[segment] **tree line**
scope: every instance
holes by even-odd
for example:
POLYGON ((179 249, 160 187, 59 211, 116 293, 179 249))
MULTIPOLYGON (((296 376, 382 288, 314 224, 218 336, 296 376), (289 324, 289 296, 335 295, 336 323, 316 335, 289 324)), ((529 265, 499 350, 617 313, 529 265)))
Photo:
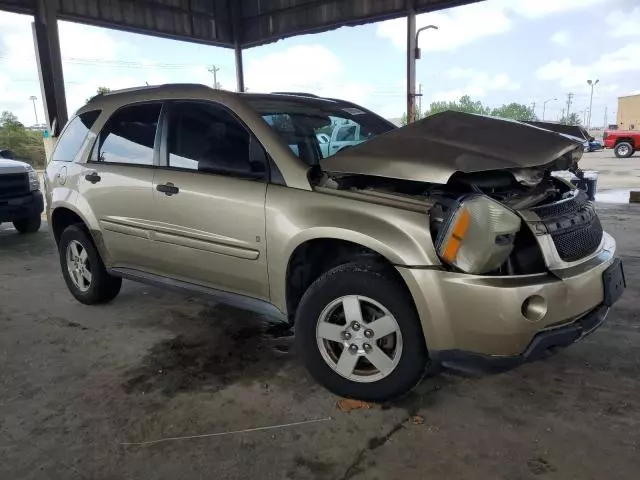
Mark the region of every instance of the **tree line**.
POLYGON ((29 163, 35 168, 43 168, 46 163, 46 158, 43 140, 43 135, 42 131, 32 131, 27 129, 17 118, 12 112, 4 111, 0 115, 0 148, 12 151, 15 159, 25 161, 29 163))
MULTIPOLYGON (((454 111, 475 114, 486 115, 520 121, 534 121, 538 119, 533 108, 526 105, 514 102, 493 108, 482 104, 482 102, 472 100, 469 95, 463 95, 458 101, 440 101, 432 102, 426 110, 420 111, 419 108, 416 112, 416 121, 433 114, 448 111, 454 111)), ((560 123, 564 123, 570 125, 580 125, 581 121, 577 113, 573 113, 560 119, 560 123)), ((407 125, 407 114, 405 113, 401 119, 401 125, 407 125)))

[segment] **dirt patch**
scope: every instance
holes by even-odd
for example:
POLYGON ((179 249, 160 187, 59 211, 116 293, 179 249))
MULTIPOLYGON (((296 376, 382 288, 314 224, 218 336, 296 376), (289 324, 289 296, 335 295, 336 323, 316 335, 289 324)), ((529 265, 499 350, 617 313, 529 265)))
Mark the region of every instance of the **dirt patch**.
POLYGON ((204 307, 193 319, 180 313, 180 335, 160 342, 152 347, 139 366, 129 370, 122 385, 126 393, 158 391, 167 396, 173 396, 181 392, 199 389, 214 392, 239 381, 248 382, 263 379, 269 379, 289 360, 289 349, 292 337, 285 326, 275 326, 266 322, 259 316, 227 306, 204 307))

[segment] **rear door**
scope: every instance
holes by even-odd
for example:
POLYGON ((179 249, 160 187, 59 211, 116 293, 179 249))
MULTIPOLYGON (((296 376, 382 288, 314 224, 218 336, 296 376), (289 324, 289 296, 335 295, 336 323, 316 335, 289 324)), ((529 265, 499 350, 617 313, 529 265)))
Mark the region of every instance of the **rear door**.
POLYGON ((157 170, 154 180, 155 211, 153 239, 160 250, 158 265, 166 275, 179 279, 267 300, 269 295, 266 258, 265 217, 265 202, 267 174, 266 155, 261 146, 234 114, 220 105, 208 102, 184 101, 168 103, 163 132, 164 140, 160 161, 163 166, 157 170))
POLYGON ((152 270, 156 259, 150 238, 149 220, 154 206, 153 189, 154 166, 157 162, 156 134, 162 102, 150 102, 123 107, 112 114, 103 127, 94 145, 88 162, 84 164, 78 180, 79 198, 86 202, 98 221, 109 257, 109 266, 152 270))

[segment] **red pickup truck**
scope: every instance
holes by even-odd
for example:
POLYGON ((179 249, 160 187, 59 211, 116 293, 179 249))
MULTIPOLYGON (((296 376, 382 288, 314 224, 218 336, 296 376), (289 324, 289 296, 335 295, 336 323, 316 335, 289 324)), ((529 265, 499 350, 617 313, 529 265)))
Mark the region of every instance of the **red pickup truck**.
POLYGON ((640 146, 640 130, 631 131, 615 130, 606 130, 603 135, 604 144, 605 148, 613 148, 615 156, 619 158, 624 158, 631 157, 640 146))

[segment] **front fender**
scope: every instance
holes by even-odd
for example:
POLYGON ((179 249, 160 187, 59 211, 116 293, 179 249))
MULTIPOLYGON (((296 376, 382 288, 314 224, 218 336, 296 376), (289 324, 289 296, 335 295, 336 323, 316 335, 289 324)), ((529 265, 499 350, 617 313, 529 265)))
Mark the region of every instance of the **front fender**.
POLYGON ((271 300, 281 311, 286 312, 286 276, 289 259, 297 247, 310 240, 323 239, 332 239, 345 241, 360 245, 376 252, 395 265, 410 266, 428 266, 440 264, 430 237, 428 217, 426 211, 418 211, 370 201, 364 196, 340 196, 314 191, 306 191, 270 185, 267 194, 266 214, 267 224, 267 250, 271 300))

